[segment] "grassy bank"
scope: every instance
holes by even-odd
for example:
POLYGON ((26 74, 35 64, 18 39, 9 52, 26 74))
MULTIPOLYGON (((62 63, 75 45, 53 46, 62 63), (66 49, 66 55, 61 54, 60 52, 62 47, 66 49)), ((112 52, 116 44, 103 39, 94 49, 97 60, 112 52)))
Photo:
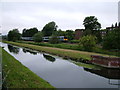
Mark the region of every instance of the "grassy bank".
POLYGON ((3 42, 15 45, 29 48, 34 49, 36 50, 45 52, 60 56, 64 57, 65 58, 69 58, 75 60, 80 60, 81 58, 85 60, 91 60, 91 57, 89 56, 94 55, 108 56, 108 55, 96 53, 81 51, 71 50, 67 49, 63 49, 50 47, 41 46, 28 44, 14 42, 6 41, 3 42))
POLYGON ((2 50, 2 62, 3 72, 4 76, 3 74, 4 80, 3 79, 4 83, 3 85, 6 87, 11 88, 47 88, 45 89, 50 88, 55 88, 52 86, 44 80, 35 74, 26 67, 24 66, 17 60, 12 56, 9 54, 4 50, 2 50))
POLYGON ((71 44, 65 43, 51 44, 47 42, 42 42, 38 43, 40 42, 27 41, 16 41, 19 43, 31 44, 41 46, 53 47, 65 49, 78 50, 82 50, 83 48, 81 46, 81 48, 76 44, 71 44))
MULTIPOLYGON (((17 41, 20 43, 30 44, 35 45, 42 46, 53 47, 65 49, 75 50, 80 51, 85 51, 85 49, 81 46, 77 44, 61 43, 57 44, 44 43, 44 42, 39 43, 35 42, 23 41, 17 41)), ((118 52, 117 52, 113 50, 111 51, 102 49, 102 48, 95 46, 97 47, 93 48, 94 49, 90 52, 100 53, 103 54, 112 55, 119 56, 120 58, 120 51, 118 52)))

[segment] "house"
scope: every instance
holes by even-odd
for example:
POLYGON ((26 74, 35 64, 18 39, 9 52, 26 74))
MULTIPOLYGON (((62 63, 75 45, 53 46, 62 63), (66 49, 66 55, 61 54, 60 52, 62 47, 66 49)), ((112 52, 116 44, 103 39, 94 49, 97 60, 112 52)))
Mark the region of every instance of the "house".
POLYGON ((75 39, 78 40, 82 37, 84 30, 85 29, 76 29, 75 32, 75 39))
MULTIPOLYGON (((78 40, 82 37, 85 30, 86 29, 76 29, 75 32, 75 39, 78 40)), ((108 30, 100 30, 100 35, 101 33, 102 38, 106 35, 107 31, 108 30)))
POLYGON ((100 31, 102 38, 106 35, 107 31, 106 29, 104 30, 100 30, 100 31))
POLYGON ((106 30, 109 30, 120 29, 120 26, 115 26, 117 27, 106 27, 106 30))
MULTIPOLYGON (((116 29, 120 29, 120 25, 116 26, 118 25, 110 27, 106 27, 106 29, 102 30, 100 30, 100 33, 102 37, 103 38, 108 32, 109 31, 116 29)), ((78 40, 82 37, 85 30, 86 29, 76 29, 75 32, 75 39, 78 40)), ((93 30, 96 31, 98 30, 93 30)))

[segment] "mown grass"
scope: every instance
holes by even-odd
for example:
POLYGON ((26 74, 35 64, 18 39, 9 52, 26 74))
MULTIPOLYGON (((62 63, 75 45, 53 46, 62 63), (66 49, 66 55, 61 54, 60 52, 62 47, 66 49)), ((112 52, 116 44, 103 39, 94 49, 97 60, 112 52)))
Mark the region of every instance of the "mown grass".
POLYGON ((17 60, 12 56, 9 54, 4 50, 2 50, 2 60, 3 76, 3 86, 9 88, 47 88, 45 89, 49 88, 53 88, 54 90, 54 87, 52 86, 44 80, 31 71, 26 67, 24 66, 17 60))
POLYGON ((106 56, 110 56, 108 55, 102 54, 90 52, 80 51, 73 50, 67 49, 54 48, 42 46, 35 45, 29 44, 20 43, 7 41, 3 41, 6 43, 12 44, 15 45, 29 48, 34 49, 36 50, 45 52, 60 56, 65 57, 63 58, 68 58, 78 60, 82 58, 82 59, 87 60, 91 60, 91 55, 97 55, 106 56))
POLYGON ((64 43, 52 44, 45 42, 47 43, 41 42, 42 43, 37 42, 23 41, 16 41, 19 43, 31 44, 36 45, 42 46, 53 47, 59 48, 66 49, 78 50, 82 50, 82 46, 80 49, 80 46, 76 44, 70 44, 64 43))
MULTIPOLYGON (((56 47, 56 48, 62 48, 63 49, 77 50, 77 51, 87 51, 88 52, 88 51, 83 48, 83 47, 77 44, 68 44, 68 43, 50 44, 50 43, 44 43, 45 42, 37 43, 38 42, 18 41, 19 43, 32 44, 32 45, 38 45, 38 46, 56 47)), ((98 47, 93 48, 93 50, 91 52, 95 52, 95 53, 107 54, 107 55, 114 55, 114 56, 117 56, 120 57, 120 51, 115 51, 113 50, 114 51, 106 50, 98 47)), ((89 52, 90 52, 90 51, 89 52)))

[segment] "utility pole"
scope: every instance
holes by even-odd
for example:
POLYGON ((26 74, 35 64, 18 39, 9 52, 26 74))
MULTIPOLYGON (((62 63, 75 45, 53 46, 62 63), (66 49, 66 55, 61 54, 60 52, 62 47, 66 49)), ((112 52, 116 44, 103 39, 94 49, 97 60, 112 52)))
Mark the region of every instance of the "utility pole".
MULTIPOLYGON (((0 50, 0 90, 2 89, 2 50, 0 50)), ((2 42, 1 37, 2 39, 2 33, 0 33, 0 39, 2 42)), ((1 30, 1 25, 0 28, 1 30)))
POLYGON ((118 3, 118 24, 120 21, 120 0, 118 3))

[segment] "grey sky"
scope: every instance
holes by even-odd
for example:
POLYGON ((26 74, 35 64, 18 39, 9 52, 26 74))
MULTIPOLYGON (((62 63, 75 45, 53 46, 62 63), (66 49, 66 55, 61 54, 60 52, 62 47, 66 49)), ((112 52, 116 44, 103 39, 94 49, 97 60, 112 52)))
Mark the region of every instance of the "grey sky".
POLYGON ((118 20, 118 0, 116 0, 113 2, 110 0, 106 0, 106 2, 101 0, 97 2, 96 2, 93 0, 91 2, 87 0, 82 1, 78 0, 59 0, 61 1, 55 0, 51 0, 37 1, 35 0, 34 2, 30 0, 28 3, 28 1, 24 2, 14 2, 14 0, 10 2, 9 0, 9 2, 6 0, 2 0, 2 1, 0 4, 2 15, 1 14, 2 20, 2 32, 3 34, 7 34, 9 30, 16 28, 18 28, 21 33, 24 28, 29 28, 36 27, 40 30, 39 31, 44 27, 44 25, 51 21, 55 21, 58 26, 58 29, 66 30, 70 29, 75 30, 75 29, 84 28, 83 23, 84 18, 88 16, 95 16, 97 17, 99 22, 102 24, 102 28, 104 28, 108 26, 111 26, 111 24, 117 22, 118 20))

